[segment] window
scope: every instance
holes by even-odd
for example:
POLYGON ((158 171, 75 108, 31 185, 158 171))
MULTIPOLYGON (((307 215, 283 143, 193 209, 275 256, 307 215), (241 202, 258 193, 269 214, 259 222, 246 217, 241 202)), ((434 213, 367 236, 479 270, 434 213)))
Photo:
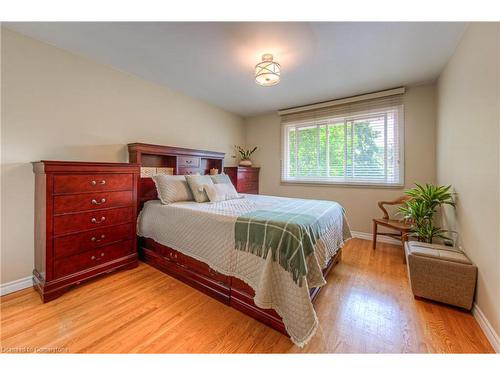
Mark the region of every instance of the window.
POLYGON ((318 183, 403 186, 403 106, 400 100, 390 100, 378 100, 367 103, 359 103, 330 110, 282 117, 283 139, 282 182, 318 183))

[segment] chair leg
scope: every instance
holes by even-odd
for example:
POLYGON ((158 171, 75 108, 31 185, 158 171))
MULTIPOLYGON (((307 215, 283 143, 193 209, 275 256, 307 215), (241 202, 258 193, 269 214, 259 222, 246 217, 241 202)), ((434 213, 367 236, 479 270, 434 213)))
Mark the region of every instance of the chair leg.
POLYGON ((373 230, 372 247, 374 249, 376 249, 377 233, 377 226, 378 226, 376 222, 374 220, 373 225, 373 230))

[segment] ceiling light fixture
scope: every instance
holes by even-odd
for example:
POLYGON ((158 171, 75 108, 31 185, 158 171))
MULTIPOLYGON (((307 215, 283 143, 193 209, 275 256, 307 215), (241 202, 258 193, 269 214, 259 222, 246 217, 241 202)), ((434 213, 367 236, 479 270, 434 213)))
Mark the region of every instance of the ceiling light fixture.
POLYGON ((263 54, 262 57, 262 62, 258 63, 255 67, 255 79, 256 83, 262 86, 272 86, 278 84, 280 81, 280 66, 277 62, 273 61, 273 54, 263 54))

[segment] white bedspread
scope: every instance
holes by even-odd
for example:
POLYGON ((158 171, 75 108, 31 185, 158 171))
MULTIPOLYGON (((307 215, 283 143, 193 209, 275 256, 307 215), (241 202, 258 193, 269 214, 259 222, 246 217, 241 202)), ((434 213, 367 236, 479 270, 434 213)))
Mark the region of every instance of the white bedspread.
POLYGON ((321 271, 329 261, 351 236, 342 208, 339 204, 332 202, 338 211, 337 219, 331 227, 318 241, 312 254, 307 261, 308 269, 307 281, 300 286, 293 282, 292 276, 270 257, 264 259, 247 252, 235 250, 234 226, 238 216, 255 210, 278 206, 293 198, 288 198, 247 194, 244 198, 214 203, 180 202, 164 206, 158 201, 147 201, 138 219, 138 235, 152 239, 161 244, 170 247, 207 264, 216 271, 229 276, 234 276, 244 281, 255 290, 254 303, 261 308, 272 308, 282 317, 285 327, 293 342, 299 346, 305 345, 314 334, 318 325, 318 320, 309 296, 309 288, 326 284, 321 271))

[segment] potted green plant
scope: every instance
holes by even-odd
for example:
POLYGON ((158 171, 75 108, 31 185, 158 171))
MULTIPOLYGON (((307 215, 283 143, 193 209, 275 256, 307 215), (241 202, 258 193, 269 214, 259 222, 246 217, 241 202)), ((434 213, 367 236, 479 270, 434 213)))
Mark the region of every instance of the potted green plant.
POLYGON ((445 240, 453 240, 444 234, 452 232, 445 230, 435 225, 434 220, 434 216, 438 208, 444 205, 456 206, 452 198, 451 185, 447 186, 438 186, 430 184, 422 185, 416 184, 416 187, 405 192, 410 198, 399 209, 400 214, 402 214, 403 218, 412 225, 410 232, 410 236, 415 236, 419 241, 423 242, 432 243, 435 238, 439 238, 445 240))
POLYGON ((242 166, 251 167, 253 163, 250 159, 250 156, 257 150, 257 146, 255 147, 251 150, 242 148, 241 146, 235 145, 235 149, 236 149, 240 156, 240 160, 239 165, 242 166))

